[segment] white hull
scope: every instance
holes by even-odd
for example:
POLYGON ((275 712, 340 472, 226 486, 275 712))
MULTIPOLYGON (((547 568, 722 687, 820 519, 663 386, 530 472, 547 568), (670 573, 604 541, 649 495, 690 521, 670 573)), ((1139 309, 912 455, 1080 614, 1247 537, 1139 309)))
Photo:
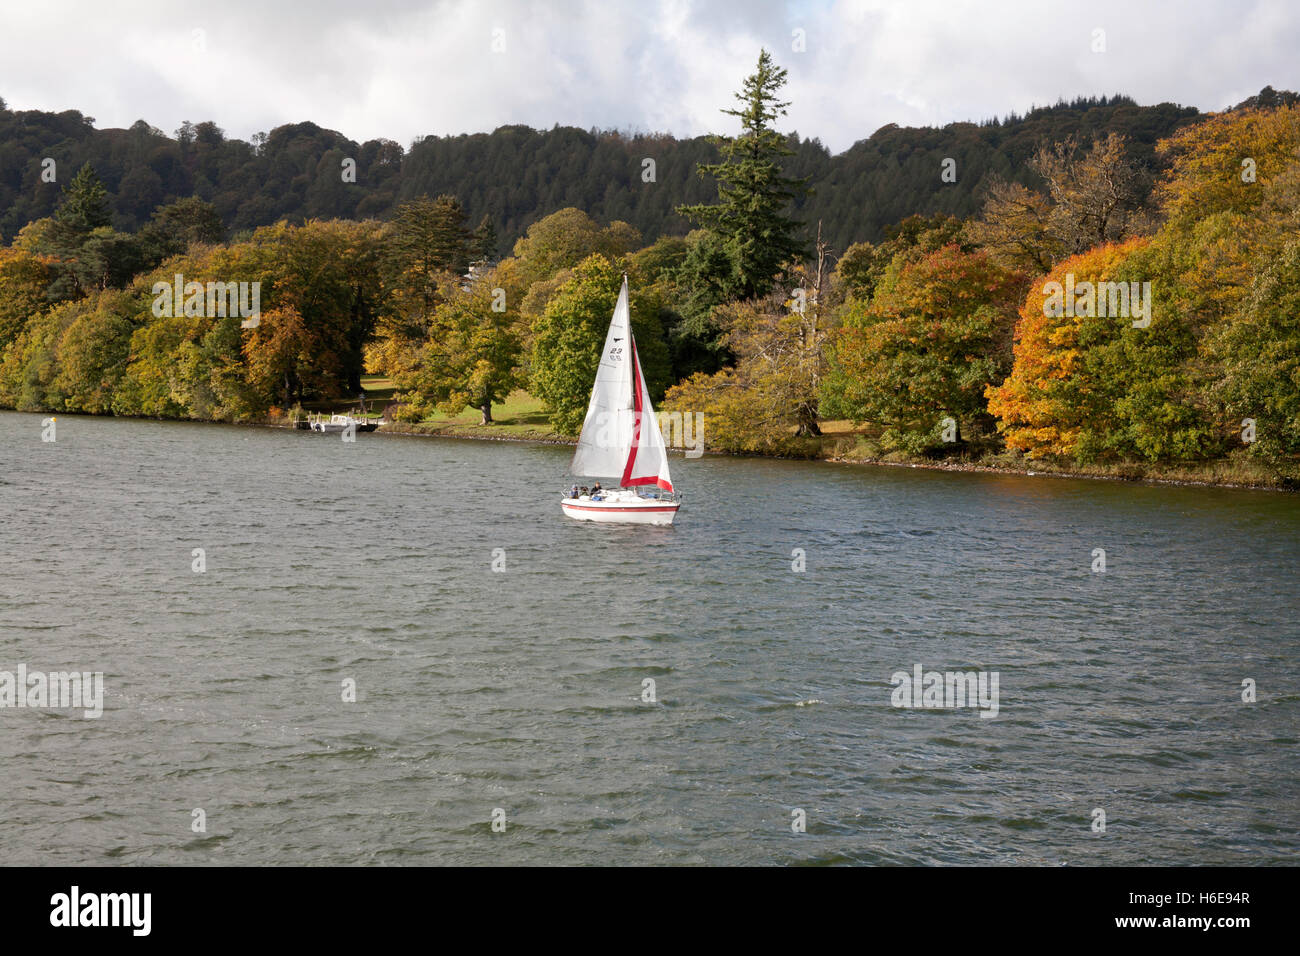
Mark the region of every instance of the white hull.
POLYGON ((346 431, 350 426, 357 432, 367 432, 374 431, 379 425, 363 418, 356 418, 350 415, 342 415, 334 414, 327 420, 322 416, 309 417, 308 426, 311 430, 319 433, 336 434, 346 431))
POLYGON ((585 497, 577 499, 566 498, 561 501, 562 509, 565 515, 578 520, 603 522, 671 525, 681 503, 665 500, 638 498, 629 496, 610 500, 595 501, 585 497))

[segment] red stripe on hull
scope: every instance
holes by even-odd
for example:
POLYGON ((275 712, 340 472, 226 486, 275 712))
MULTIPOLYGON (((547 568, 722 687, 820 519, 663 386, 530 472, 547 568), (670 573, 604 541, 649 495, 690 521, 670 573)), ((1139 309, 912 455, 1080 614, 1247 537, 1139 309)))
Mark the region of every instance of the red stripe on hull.
POLYGON ((610 506, 606 507, 574 505, 562 502, 562 507, 572 509, 605 512, 632 512, 641 513, 674 511, 678 509, 680 505, 664 506, 610 506))

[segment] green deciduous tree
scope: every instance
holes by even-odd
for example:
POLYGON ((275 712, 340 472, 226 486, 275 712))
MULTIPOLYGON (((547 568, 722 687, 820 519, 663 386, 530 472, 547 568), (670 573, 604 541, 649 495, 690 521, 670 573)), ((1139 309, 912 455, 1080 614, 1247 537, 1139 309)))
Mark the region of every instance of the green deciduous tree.
POLYGON ((21 410, 63 409, 63 396, 56 384, 59 370, 57 358, 58 344, 63 332, 81 315, 78 302, 67 302, 55 306, 29 320, 17 338, 8 345, 0 359, 0 405, 21 410))
MULTIPOLYGON (((566 434, 576 433, 583 422, 603 345, 622 282, 624 260, 611 261, 599 253, 584 260, 574 269, 572 277, 558 290, 534 325, 531 371, 531 391, 546 403, 554 429, 566 434)), ((633 278, 630 288, 631 325, 652 402, 662 395, 670 370, 670 362, 658 317, 660 303, 653 289, 643 290, 633 278)))
POLYGON ((183 253, 194 243, 221 243, 225 237, 225 228, 215 206, 195 196, 175 201, 154 211, 150 222, 141 229, 139 237, 143 252, 147 257, 151 266, 171 256, 183 253))
POLYGON ((60 337, 57 348, 58 368, 53 387, 61 395, 65 410, 104 415, 112 411, 113 397, 126 369, 134 326, 132 318, 136 303, 133 297, 123 292, 105 292, 76 304, 78 315, 60 337))
POLYGON ((500 402, 524 381, 519 364, 522 357, 522 340, 518 323, 518 304, 512 308, 506 293, 507 279, 499 274, 515 267, 511 261, 475 279, 467 288, 457 288, 435 309, 430 322, 429 341, 422 352, 420 365, 414 376, 414 392, 449 414, 458 414, 468 406, 480 410, 484 426, 492 422, 491 406, 500 402))
POLYGON ((1255 279, 1254 286, 1238 314, 1218 329, 1209 346, 1224 374, 1213 386, 1215 398, 1225 412, 1234 445, 1239 440, 1246 418, 1255 421, 1254 438, 1249 451, 1293 478, 1300 478, 1300 241, 1292 240, 1275 261, 1269 262, 1255 279))
POLYGON ((528 284, 552 278, 562 270, 572 268, 591 255, 598 254, 610 259, 623 257, 639 246, 641 240, 639 232, 625 222, 614 221, 604 228, 583 211, 570 207, 551 214, 532 224, 525 235, 516 242, 513 253, 519 261, 523 280, 528 284))
POLYGON ((198 331, 192 318, 180 317, 151 318, 147 323, 136 328, 131 338, 128 363, 114 397, 113 410, 116 414, 165 418, 182 418, 192 414, 185 400, 185 388, 176 363, 182 345, 198 331))

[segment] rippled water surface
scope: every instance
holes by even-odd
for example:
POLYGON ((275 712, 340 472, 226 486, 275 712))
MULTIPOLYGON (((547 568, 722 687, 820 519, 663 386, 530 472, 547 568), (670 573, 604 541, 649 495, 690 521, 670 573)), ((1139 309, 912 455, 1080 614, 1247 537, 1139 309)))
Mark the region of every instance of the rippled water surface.
POLYGON ((1284 863, 1300 851, 1300 498, 1285 494, 719 458, 674 463, 687 503, 673 528, 599 526, 565 519, 558 509, 570 448, 361 434, 355 442, 295 431, 59 416, 56 443, 41 443, 41 415, 0 414, 0 669, 103 671, 106 696, 102 719, 67 710, 0 709, 0 849, 5 863, 329 864, 1284 863), (914 668, 998 672, 1000 712, 892 708, 890 676, 914 668), (1257 682, 1258 702, 1242 703, 1242 680, 1257 682), (1105 548, 1107 572, 1093 573, 1093 548, 1105 548), (806 811, 807 833, 792 832, 793 810, 806 811), (193 809, 205 811, 207 833, 192 832, 193 809), (192 549, 204 548, 206 572, 192 571, 192 549), (1106 812, 1106 833, 1091 831, 1096 808, 1106 812), (345 680, 356 680, 357 702, 342 701, 345 680), (491 828, 494 808, 505 811, 505 833, 491 828))

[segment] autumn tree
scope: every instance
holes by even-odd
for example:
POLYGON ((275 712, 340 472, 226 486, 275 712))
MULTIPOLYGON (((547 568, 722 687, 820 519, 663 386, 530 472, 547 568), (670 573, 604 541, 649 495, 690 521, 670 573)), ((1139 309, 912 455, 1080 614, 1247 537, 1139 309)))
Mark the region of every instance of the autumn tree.
POLYGON ((954 217, 945 215, 925 216, 913 215, 887 228, 884 239, 878 244, 866 242, 853 244, 838 258, 832 278, 832 284, 842 297, 868 301, 892 266, 896 273, 906 263, 916 261, 946 246, 956 244, 964 251, 970 251, 974 246, 965 233, 965 224, 954 217))
POLYGON ((64 332, 81 314, 83 306, 75 300, 59 304, 31 318, 20 333, 0 354, 0 406, 29 411, 46 409, 63 410, 63 395, 57 384, 59 369, 57 354, 59 342, 64 332))
POLYGON ((54 277, 54 262, 50 257, 30 253, 21 247, 0 248, 0 350, 17 337, 28 320, 50 306, 45 292, 54 277))
POLYGON ((702 415, 711 448, 739 452, 804 455, 814 451, 813 441, 819 434, 819 391, 828 321, 819 301, 815 278, 802 273, 802 266, 795 274, 802 281, 792 296, 778 289, 763 299, 733 302, 721 305, 714 316, 723 332, 723 342, 735 357, 735 365, 712 374, 698 372, 668 391, 663 404, 666 410, 702 415))
POLYGON ((54 250, 57 225, 53 217, 45 217, 28 222, 19 230, 12 243, 12 248, 21 250, 33 255, 51 254, 54 250))
POLYGON ((1261 188, 1294 163, 1300 142, 1300 105, 1274 110, 1240 110, 1212 115, 1160 142, 1156 150, 1172 164, 1157 190, 1169 219, 1175 223, 1191 221, 1219 211, 1249 212, 1263 202, 1267 191, 1261 188))
POLYGON ((1055 231, 1068 255, 1081 252, 1105 242, 1118 241, 1144 229, 1133 229, 1149 181, 1132 160, 1124 137, 1114 132, 1095 140, 1083 156, 1076 136, 1038 149, 1030 164, 1046 183, 1054 205, 1053 215, 1055 231))
POLYGON ((313 220, 297 228, 284 223, 258 230, 248 241, 222 246, 195 245, 185 254, 140 277, 137 284, 145 327, 132 337, 131 361, 114 404, 135 414, 175 414, 223 420, 241 420, 262 415, 274 404, 287 408, 308 398, 332 398, 359 394, 364 345, 387 306, 380 265, 379 224, 313 220), (198 314, 175 317, 152 314, 152 287, 156 281, 170 287, 175 272, 183 275, 187 282, 257 285, 260 311, 255 324, 243 325, 244 316, 224 307, 213 313, 205 301, 198 314))
POLYGON ((1052 202, 1048 196, 1017 183, 996 179, 991 184, 981 216, 970 223, 968 230, 971 240, 986 248, 1007 267, 1040 274, 1048 272, 1066 253, 1065 239, 1055 227, 1052 202))
POLYGON ((1194 322, 1178 308, 1176 284, 1167 280, 1176 267, 1167 244, 1137 237, 1122 244, 1107 244, 1062 261, 1042 282, 1036 281, 1026 297, 1017 326, 1012 372, 1002 384, 988 388, 989 406, 1008 445, 1033 457, 1062 457, 1086 462, 1110 460, 1187 461, 1207 458, 1220 451, 1213 422, 1195 386, 1198 339, 1194 322), (1116 315, 1110 293, 1101 291, 1100 283, 1122 284, 1131 308, 1116 315), (1079 290, 1071 307, 1066 309, 1059 293, 1064 284, 1079 290), (1140 295, 1146 301, 1139 307, 1134 305, 1140 295))
POLYGON ((294 304, 286 303, 264 311, 257 326, 249 335, 246 349, 249 383, 262 394, 273 396, 282 408, 290 408, 322 381, 337 376, 337 356, 320 354, 317 349, 317 339, 294 304))
POLYGON ((113 394, 126 366, 133 327, 134 298, 123 292, 105 292, 62 303, 32 317, 0 357, 0 405, 28 410, 43 409, 101 414, 110 412, 113 394))
MULTIPOLYGON (((299 228, 280 226, 256 232, 254 242, 267 246, 270 254, 269 305, 283 309, 285 316, 296 313, 301 330, 308 343, 296 352, 300 360, 291 378, 290 397, 297 400, 309 394, 333 397, 342 394, 357 396, 361 391, 365 344, 375 329, 379 315, 389 308, 388 295, 380 267, 383 251, 376 222, 312 221, 299 228)), ((263 337, 250 336, 251 346, 256 347, 263 337)))
POLYGON ((129 362, 112 401, 117 414, 141 414, 227 421, 243 420, 264 413, 271 402, 271 395, 264 401, 255 396, 247 380, 247 357, 237 294, 234 302, 223 298, 220 309, 209 307, 205 289, 196 306, 170 316, 159 306, 152 291, 156 282, 170 288, 177 273, 202 287, 208 282, 260 282, 264 291, 259 300, 264 314, 273 293, 271 250, 249 242, 226 247, 195 245, 190 251, 139 277, 132 287, 137 303, 136 322, 142 324, 132 336, 129 362))
POLYGON ((984 388, 1001 381, 1010 368, 1017 308, 1025 289, 1025 277, 1001 268, 983 251, 966 253, 952 244, 904 267, 896 280, 876 295, 868 307, 855 300, 833 338, 829 374, 822 389, 823 414, 881 426, 884 446, 916 452, 992 433, 993 421, 987 410, 984 388), (945 418, 952 418, 951 434, 945 437, 945 418))
POLYGON ((980 218, 968 227, 971 240, 990 249, 1007 268, 1044 273, 1064 257, 1083 252, 1099 244, 1116 241, 1150 231, 1144 203, 1150 184, 1146 173, 1137 166, 1125 137, 1113 132, 1095 139, 1085 153, 1074 135, 1052 145, 1041 145, 1028 164, 1046 184, 1047 195, 998 178, 993 180, 980 218))

